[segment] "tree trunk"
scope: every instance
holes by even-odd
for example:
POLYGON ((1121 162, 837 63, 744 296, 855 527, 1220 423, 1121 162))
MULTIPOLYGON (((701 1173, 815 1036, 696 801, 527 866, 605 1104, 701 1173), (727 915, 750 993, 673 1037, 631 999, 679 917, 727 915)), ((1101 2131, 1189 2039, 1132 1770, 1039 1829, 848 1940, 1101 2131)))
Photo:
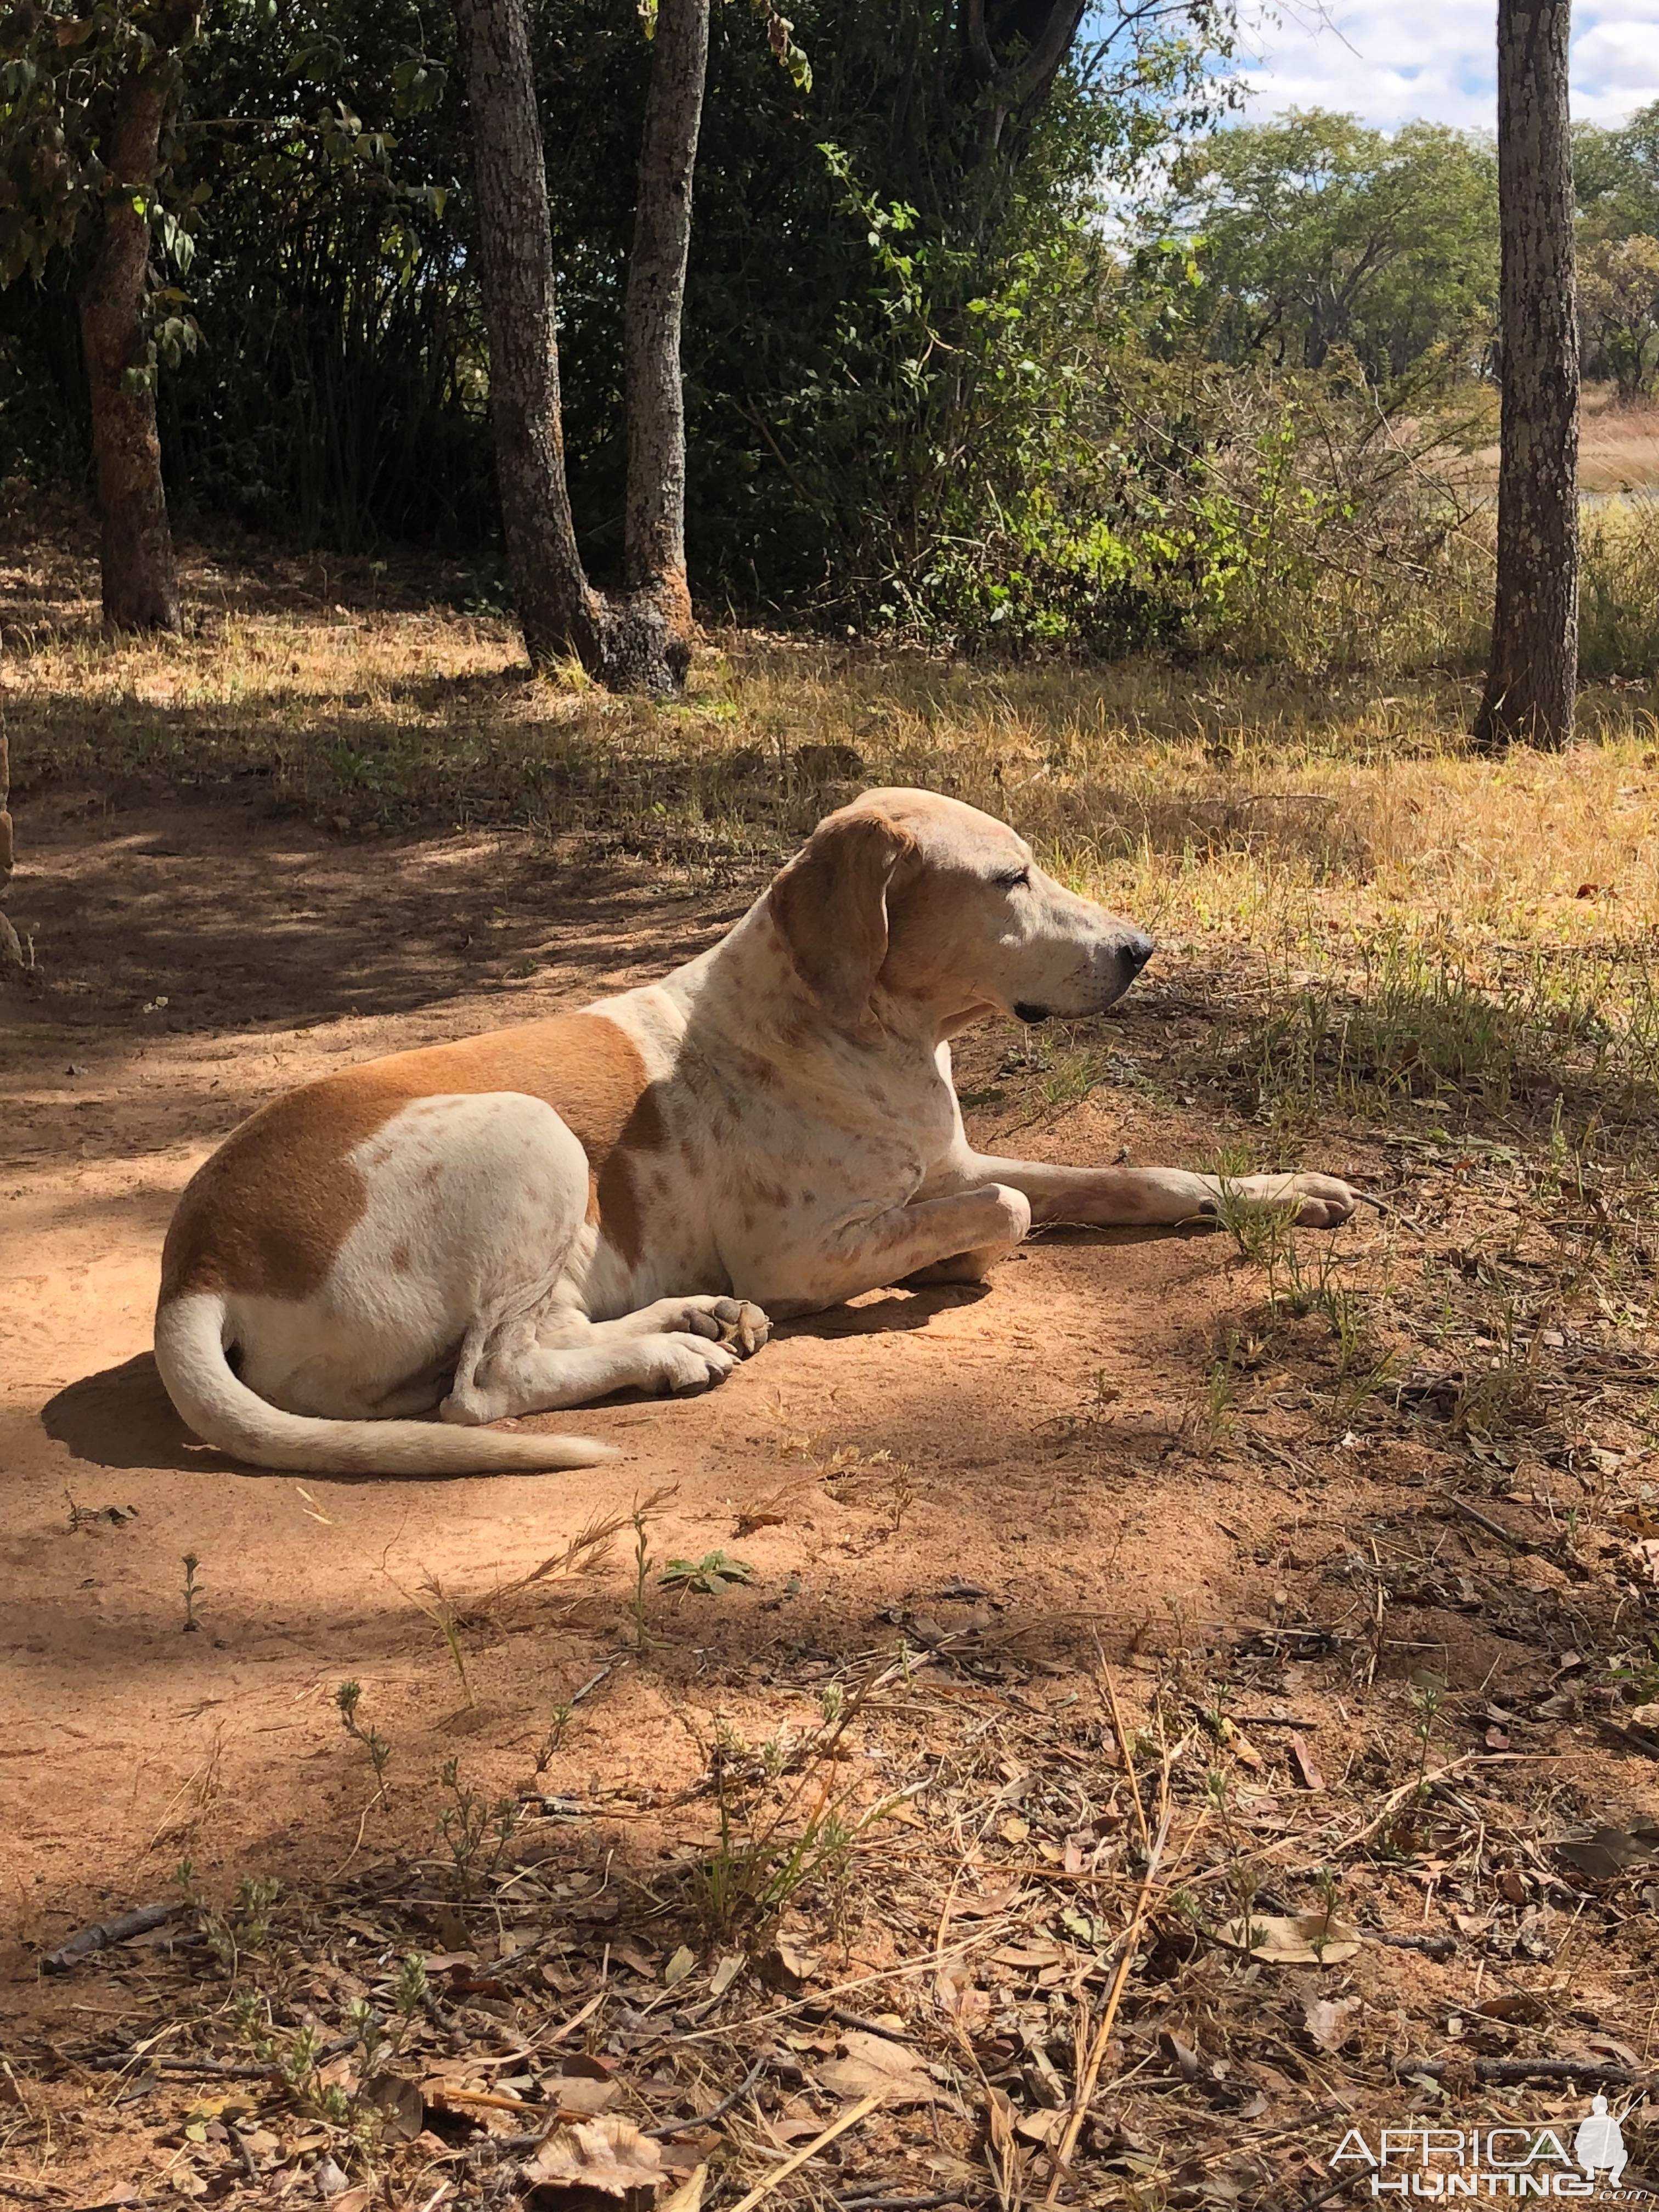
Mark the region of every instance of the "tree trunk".
POLYGON ((981 89, 977 152, 981 162, 989 161, 1004 148, 1005 133, 1012 121, 1018 131, 1028 125, 1047 100, 1057 73, 1071 51, 1086 11, 1086 0, 963 0, 961 27, 970 68, 981 89))
POLYGON ((685 462, 680 336, 690 232, 692 177, 706 76, 709 0, 659 0, 627 303, 626 393, 629 454, 623 598, 609 600, 589 586, 576 541, 563 461, 550 224, 524 0, 455 0, 468 73, 490 357, 491 409, 504 528, 520 618, 533 667, 574 650, 585 667, 611 688, 665 694, 684 684, 693 634, 684 544, 685 462))
POLYGON ((626 304, 626 389, 628 447, 623 575, 630 619, 674 684, 683 683, 690 660, 693 624, 685 566, 684 515, 686 465, 681 332, 691 223, 693 179, 707 70, 710 0, 659 0, 651 76, 641 147, 635 230, 626 304))
MULTIPOLYGON (((14 857, 12 820, 8 810, 9 793, 9 743, 4 731, 0 729, 0 895, 3 895, 12 873, 14 857)), ((5 913, 0 910, 0 969, 22 965, 21 947, 15 930, 5 913)))
POLYGON ((564 468, 551 237, 544 155, 523 0, 457 0, 473 137, 484 301, 489 342, 491 417, 505 538, 517 609, 532 665, 539 670, 574 651, 592 672, 600 672, 606 611, 587 581, 577 544, 564 468))
POLYGON ((106 623, 122 629, 178 632, 180 627, 176 575, 161 471, 151 358, 145 319, 149 243, 149 221, 133 203, 152 191, 157 177, 161 131, 178 79, 170 48, 183 41, 191 24, 188 9, 166 12, 155 26, 155 49, 131 70, 116 88, 105 161, 110 175, 98 252, 80 293, 80 321, 88 380, 101 534, 102 607, 106 623))
POLYGON ((1476 745, 1495 750, 1516 741, 1553 749, 1567 744, 1572 734, 1577 653, 1577 441, 1578 369, 1568 77, 1570 0, 1499 0, 1498 60, 1502 362, 1501 453, 1495 617, 1486 690, 1474 729, 1476 745))

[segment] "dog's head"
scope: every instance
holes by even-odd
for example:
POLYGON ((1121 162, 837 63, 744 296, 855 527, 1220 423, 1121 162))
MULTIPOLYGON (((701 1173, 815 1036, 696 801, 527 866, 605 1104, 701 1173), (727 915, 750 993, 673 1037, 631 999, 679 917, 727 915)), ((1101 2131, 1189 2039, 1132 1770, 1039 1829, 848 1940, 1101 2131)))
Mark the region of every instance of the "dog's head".
POLYGON ((1008 826, 958 801, 918 789, 871 791, 826 817, 771 886, 768 904, 800 978, 836 1025, 856 1031, 884 996, 906 1027, 924 1026, 943 1037, 995 1011, 1032 1023, 1055 1015, 1075 1018, 1100 1013, 1122 994, 1152 955, 1152 941, 1132 924, 1064 888, 1035 863, 1029 846, 1008 826))

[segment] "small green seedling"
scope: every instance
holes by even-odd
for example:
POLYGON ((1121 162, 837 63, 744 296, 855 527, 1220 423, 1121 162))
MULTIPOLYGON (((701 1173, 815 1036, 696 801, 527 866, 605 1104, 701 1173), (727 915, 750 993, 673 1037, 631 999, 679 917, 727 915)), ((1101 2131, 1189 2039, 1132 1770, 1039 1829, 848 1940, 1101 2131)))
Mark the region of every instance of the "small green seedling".
POLYGON ((357 1718, 357 1709, 362 1693, 361 1686, 354 1680, 341 1683, 336 1692, 336 1702, 345 1733, 362 1745, 371 1762, 377 1786, 371 1805, 380 1802, 387 1796, 386 1775, 391 1755, 391 1747, 371 1723, 366 1729, 357 1718))
POLYGON ((567 1701, 556 1705, 551 1710, 549 1727, 535 1754, 534 1774, 539 1782, 562 1744, 574 1713, 574 1702, 567 1701))
POLYGON ((753 1566, 717 1548, 696 1562, 682 1559, 669 1559, 659 1580, 664 1587, 678 1587, 684 1592, 718 1595, 733 1583, 750 1583, 754 1578, 753 1566))
POLYGON ((634 1587, 632 1602, 635 1650, 643 1656, 653 1643, 646 1624, 645 1595, 651 1561, 649 1541, 649 1518, 647 1505, 635 1502, 629 1516, 635 1534, 634 1587))
POLYGON ((199 1632, 201 1625, 197 1616, 197 1601, 200 1587, 197 1580, 197 1571, 200 1564, 198 1556, 191 1552, 182 1556, 185 1572, 184 1591, 185 1619, 182 1626, 183 1632, 199 1632))

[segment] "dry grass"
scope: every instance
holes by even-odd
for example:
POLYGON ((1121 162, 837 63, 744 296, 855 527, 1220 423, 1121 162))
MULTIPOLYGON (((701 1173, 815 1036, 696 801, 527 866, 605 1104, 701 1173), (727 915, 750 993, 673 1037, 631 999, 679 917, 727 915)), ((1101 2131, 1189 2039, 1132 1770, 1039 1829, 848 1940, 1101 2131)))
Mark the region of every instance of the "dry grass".
POLYGON ((1526 755, 1494 767, 1465 750, 1475 686, 1455 677, 1305 678, 1261 670, 1141 664, 996 669, 745 634, 726 635, 701 653, 686 700, 662 708, 527 676, 506 622, 452 611, 364 563, 343 574, 198 562, 191 634, 176 644, 107 644, 94 628, 84 564, 64 557, 5 572, 12 655, 0 684, 21 802, 51 789, 117 800, 192 790, 264 799, 344 832, 391 831, 425 823, 520 822, 585 847, 631 851, 724 877, 775 863, 825 808, 864 783, 916 782, 952 791, 1015 822, 1058 872, 1156 929, 1173 961, 1227 969, 1229 999, 1261 1028, 1252 1046, 1257 1110, 1283 1120, 1358 1089, 1480 1091, 1495 1103, 1564 1063, 1629 1104, 1652 1084, 1659 1026, 1649 970, 1659 890, 1659 685, 1592 686, 1583 704, 1583 741, 1562 758, 1526 755))

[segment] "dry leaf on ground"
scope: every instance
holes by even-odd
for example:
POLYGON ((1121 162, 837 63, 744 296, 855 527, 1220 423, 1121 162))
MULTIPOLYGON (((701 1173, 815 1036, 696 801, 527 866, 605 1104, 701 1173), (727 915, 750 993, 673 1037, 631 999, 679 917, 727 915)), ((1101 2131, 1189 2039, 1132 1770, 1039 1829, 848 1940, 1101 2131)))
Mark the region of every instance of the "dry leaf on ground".
POLYGON ((362 2099, 381 2115, 381 2140, 392 2143, 412 2142, 425 2124, 425 2103, 419 2083, 409 2077, 384 2074, 372 2076, 362 2087, 362 2099))
POLYGON ((1334 2053, 1352 2036, 1363 2008, 1358 1998, 1333 2000, 1310 1994, 1304 1997, 1304 2024, 1310 2037, 1322 2048, 1334 2053))
POLYGON ((552 2209, 564 2199, 578 2204, 592 2194, 614 2199, 629 2212, 648 2212, 668 2179, 660 2148, 630 2121, 614 2114, 561 2130, 541 2146, 521 2170, 521 2181, 534 2192, 533 2201, 552 2209))
POLYGON ((1255 1915, 1225 1923, 1218 1931, 1221 1941, 1269 1964, 1336 1964, 1355 1956, 1361 1947, 1358 1930, 1320 1911, 1296 1917, 1255 1915))
POLYGON ((817 2069, 820 2082, 837 2095, 851 2098, 875 2095, 895 2106, 945 2102, 945 2094, 912 2051, 882 2036, 850 2029, 842 2037, 846 2055, 825 2061, 817 2069))

